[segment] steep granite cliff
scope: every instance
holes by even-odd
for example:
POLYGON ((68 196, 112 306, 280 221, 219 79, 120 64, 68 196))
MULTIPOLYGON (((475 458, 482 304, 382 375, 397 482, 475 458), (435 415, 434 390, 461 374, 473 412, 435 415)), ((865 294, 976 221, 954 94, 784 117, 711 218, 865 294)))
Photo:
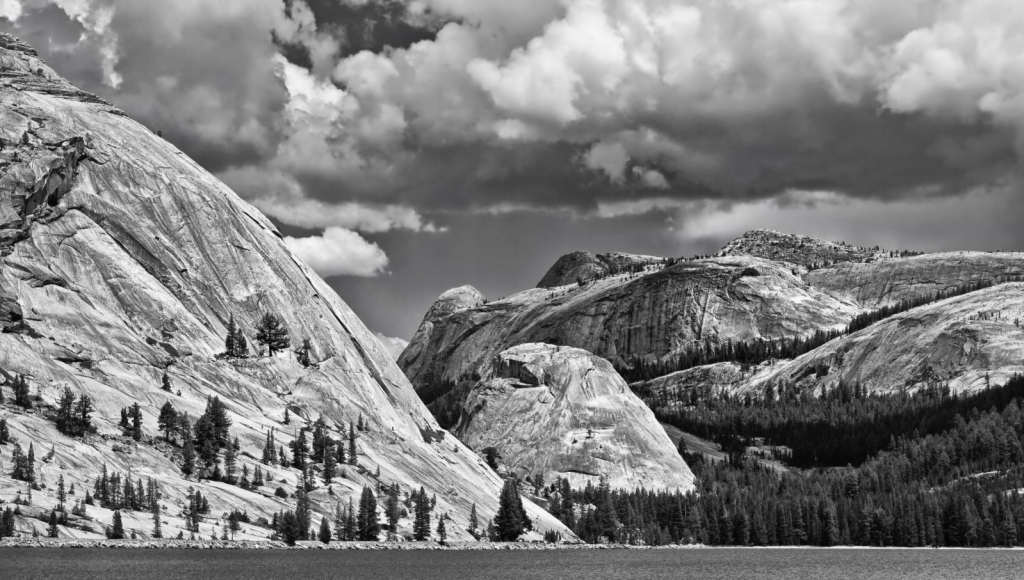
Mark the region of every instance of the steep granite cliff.
POLYGON ((473 386, 464 400, 462 414, 453 432, 474 449, 496 448, 508 470, 535 477, 540 473, 548 483, 556 477, 567 477, 574 487, 583 487, 604 474, 614 488, 676 489, 685 492, 693 488, 693 475, 648 407, 634 395, 608 362, 581 349, 533 343, 516 346, 497 355, 481 380, 473 386))
MULTIPOLYGON (((222 512, 244 508, 253 518, 295 505, 272 495, 275 486, 293 492, 299 476, 296 470, 266 467, 273 484, 253 492, 224 484, 184 479, 178 467, 180 451, 158 441, 157 414, 165 401, 194 418, 203 413, 208 397, 217 396, 227 405, 232 435, 239 437, 243 464, 252 472, 268 431, 275 428, 279 444, 286 445, 299 428, 322 416, 335 439, 343 438, 348 426, 362 416, 369 427, 358 434, 359 462, 332 486, 312 492, 316 511, 327 513, 360 492, 363 485, 398 482, 405 491, 422 486, 437 497, 437 512, 451 515, 448 536, 467 540, 467 518, 474 502, 484 522, 495 514, 501 481, 476 454, 440 429, 385 350, 329 286, 287 249, 278 230, 260 214, 179 150, 110 105, 71 86, 39 60, 35 52, 10 35, 0 34, 0 321, 0 380, 7 403, 0 410, 14 436, 25 450, 32 442, 38 459, 52 449, 52 455, 36 466, 43 489, 33 492, 33 502, 49 508, 58 475, 84 490, 104 468, 158 481, 165 495, 168 519, 165 536, 178 533, 180 510, 189 487, 206 494, 217 516, 203 524, 204 537, 222 512), (268 311, 281 315, 295 345, 308 338, 314 364, 305 368, 290 351, 271 357, 221 359, 228 320, 233 317, 252 344, 257 319, 268 311), (65 387, 93 398, 98 434, 75 439, 59 435, 46 414, 65 387), (120 408, 140 403, 144 436, 141 444, 122 440, 117 426, 120 408), (38 410, 23 412, 10 406, 14 375, 27 375, 38 410), (159 388, 166 374, 172 392, 159 388)), ((556 529, 571 537, 562 525, 527 501, 538 530, 556 529)), ((28 489, 9 479, 6 466, 0 476, 0 498, 9 500, 28 489)), ((128 520, 143 535, 150 530, 148 513, 128 520)), ((10 465, 11 445, 0 447, 4 466, 10 465)), ((110 510, 94 509, 95 519, 109 522, 110 510)), ((269 532, 251 527, 254 538, 269 532)))

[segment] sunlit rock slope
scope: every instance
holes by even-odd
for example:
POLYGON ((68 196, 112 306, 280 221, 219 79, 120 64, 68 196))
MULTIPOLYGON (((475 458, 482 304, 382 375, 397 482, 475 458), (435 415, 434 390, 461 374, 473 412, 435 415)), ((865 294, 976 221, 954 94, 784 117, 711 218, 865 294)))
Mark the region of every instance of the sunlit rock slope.
POLYGON ((632 489, 641 487, 687 491, 693 488, 693 476, 651 411, 628 387, 607 361, 581 349, 534 343, 516 346, 497 355, 483 377, 471 387, 463 402, 463 411, 453 432, 474 449, 496 448, 507 468, 524 476, 541 474, 548 483, 556 477, 567 477, 574 486, 582 487, 604 475, 613 487, 632 489))

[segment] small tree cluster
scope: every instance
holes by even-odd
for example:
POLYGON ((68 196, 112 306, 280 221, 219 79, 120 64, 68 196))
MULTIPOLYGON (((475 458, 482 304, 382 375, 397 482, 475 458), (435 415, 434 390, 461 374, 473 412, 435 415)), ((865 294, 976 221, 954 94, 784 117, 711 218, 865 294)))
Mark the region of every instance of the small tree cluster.
POLYGON ((0 538, 9 537, 13 537, 15 533, 15 512, 9 506, 0 515, 0 538))
POLYGON ((87 494, 85 503, 90 505, 98 501, 101 507, 117 510, 140 511, 151 511, 161 497, 157 482, 151 478, 147 478, 145 485, 140 477, 133 483, 130 478, 119 473, 109 473, 105 464, 101 475, 95 479, 92 496, 87 494))
POLYGON ((71 389, 66 387, 63 392, 58 402, 56 416, 56 427, 63 434, 74 437, 80 436, 96 430, 91 423, 91 413, 93 409, 91 398, 84 394, 79 398, 73 393, 71 389))
POLYGON ((33 443, 29 444, 28 454, 23 453, 20 443, 15 442, 12 454, 12 459, 13 469, 11 475, 12 479, 33 483, 35 480, 34 460, 35 460, 33 443))
POLYGON ((14 404, 25 409, 32 409, 32 401, 29 392, 29 385, 24 375, 17 375, 12 382, 12 388, 14 396, 14 404))
POLYGON ((431 535, 431 502, 422 486, 418 493, 414 491, 412 499, 415 505, 414 515, 413 530, 414 540, 421 541, 429 540, 431 535))
POLYGON ((237 326, 232 315, 227 328, 227 335, 225 339, 225 351, 224 356, 231 358, 244 358, 248 356, 248 344, 243 332, 239 326, 237 326))
POLYGON ((121 418, 119 424, 123 435, 132 437, 136 441, 141 441, 142 437, 142 414, 140 405, 136 402, 132 406, 121 409, 121 418))

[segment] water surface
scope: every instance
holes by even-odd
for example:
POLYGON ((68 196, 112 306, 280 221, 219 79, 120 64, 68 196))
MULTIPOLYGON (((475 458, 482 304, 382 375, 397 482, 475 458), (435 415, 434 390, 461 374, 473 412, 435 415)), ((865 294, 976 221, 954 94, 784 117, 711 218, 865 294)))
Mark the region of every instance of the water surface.
POLYGON ((677 580, 683 578, 715 580, 763 579, 781 580, 812 579, 830 580, 902 578, 936 580, 958 580, 966 578, 1005 579, 1024 577, 1024 551, 994 550, 751 549, 523 551, 336 551, 160 550, 0 548, 0 578, 15 580, 52 580, 65 577, 77 580, 173 580, 196 579, 227 580, 331 579, 500 580, 677 580))

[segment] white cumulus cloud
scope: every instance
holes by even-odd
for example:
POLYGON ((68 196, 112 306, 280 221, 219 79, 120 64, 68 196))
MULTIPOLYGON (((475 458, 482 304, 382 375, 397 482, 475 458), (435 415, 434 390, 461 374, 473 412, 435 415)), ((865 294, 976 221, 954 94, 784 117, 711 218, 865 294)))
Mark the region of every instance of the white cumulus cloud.
POLYGON ((324 278, 341 275, 372 277, 382 273, 388 264, 388 258, 382 249, 374 243, 367 241, 354 231, 336 227, 331 227, 326 229, 322 235, 302 238, 285 237, 285 242, 291 251, 324 278))

